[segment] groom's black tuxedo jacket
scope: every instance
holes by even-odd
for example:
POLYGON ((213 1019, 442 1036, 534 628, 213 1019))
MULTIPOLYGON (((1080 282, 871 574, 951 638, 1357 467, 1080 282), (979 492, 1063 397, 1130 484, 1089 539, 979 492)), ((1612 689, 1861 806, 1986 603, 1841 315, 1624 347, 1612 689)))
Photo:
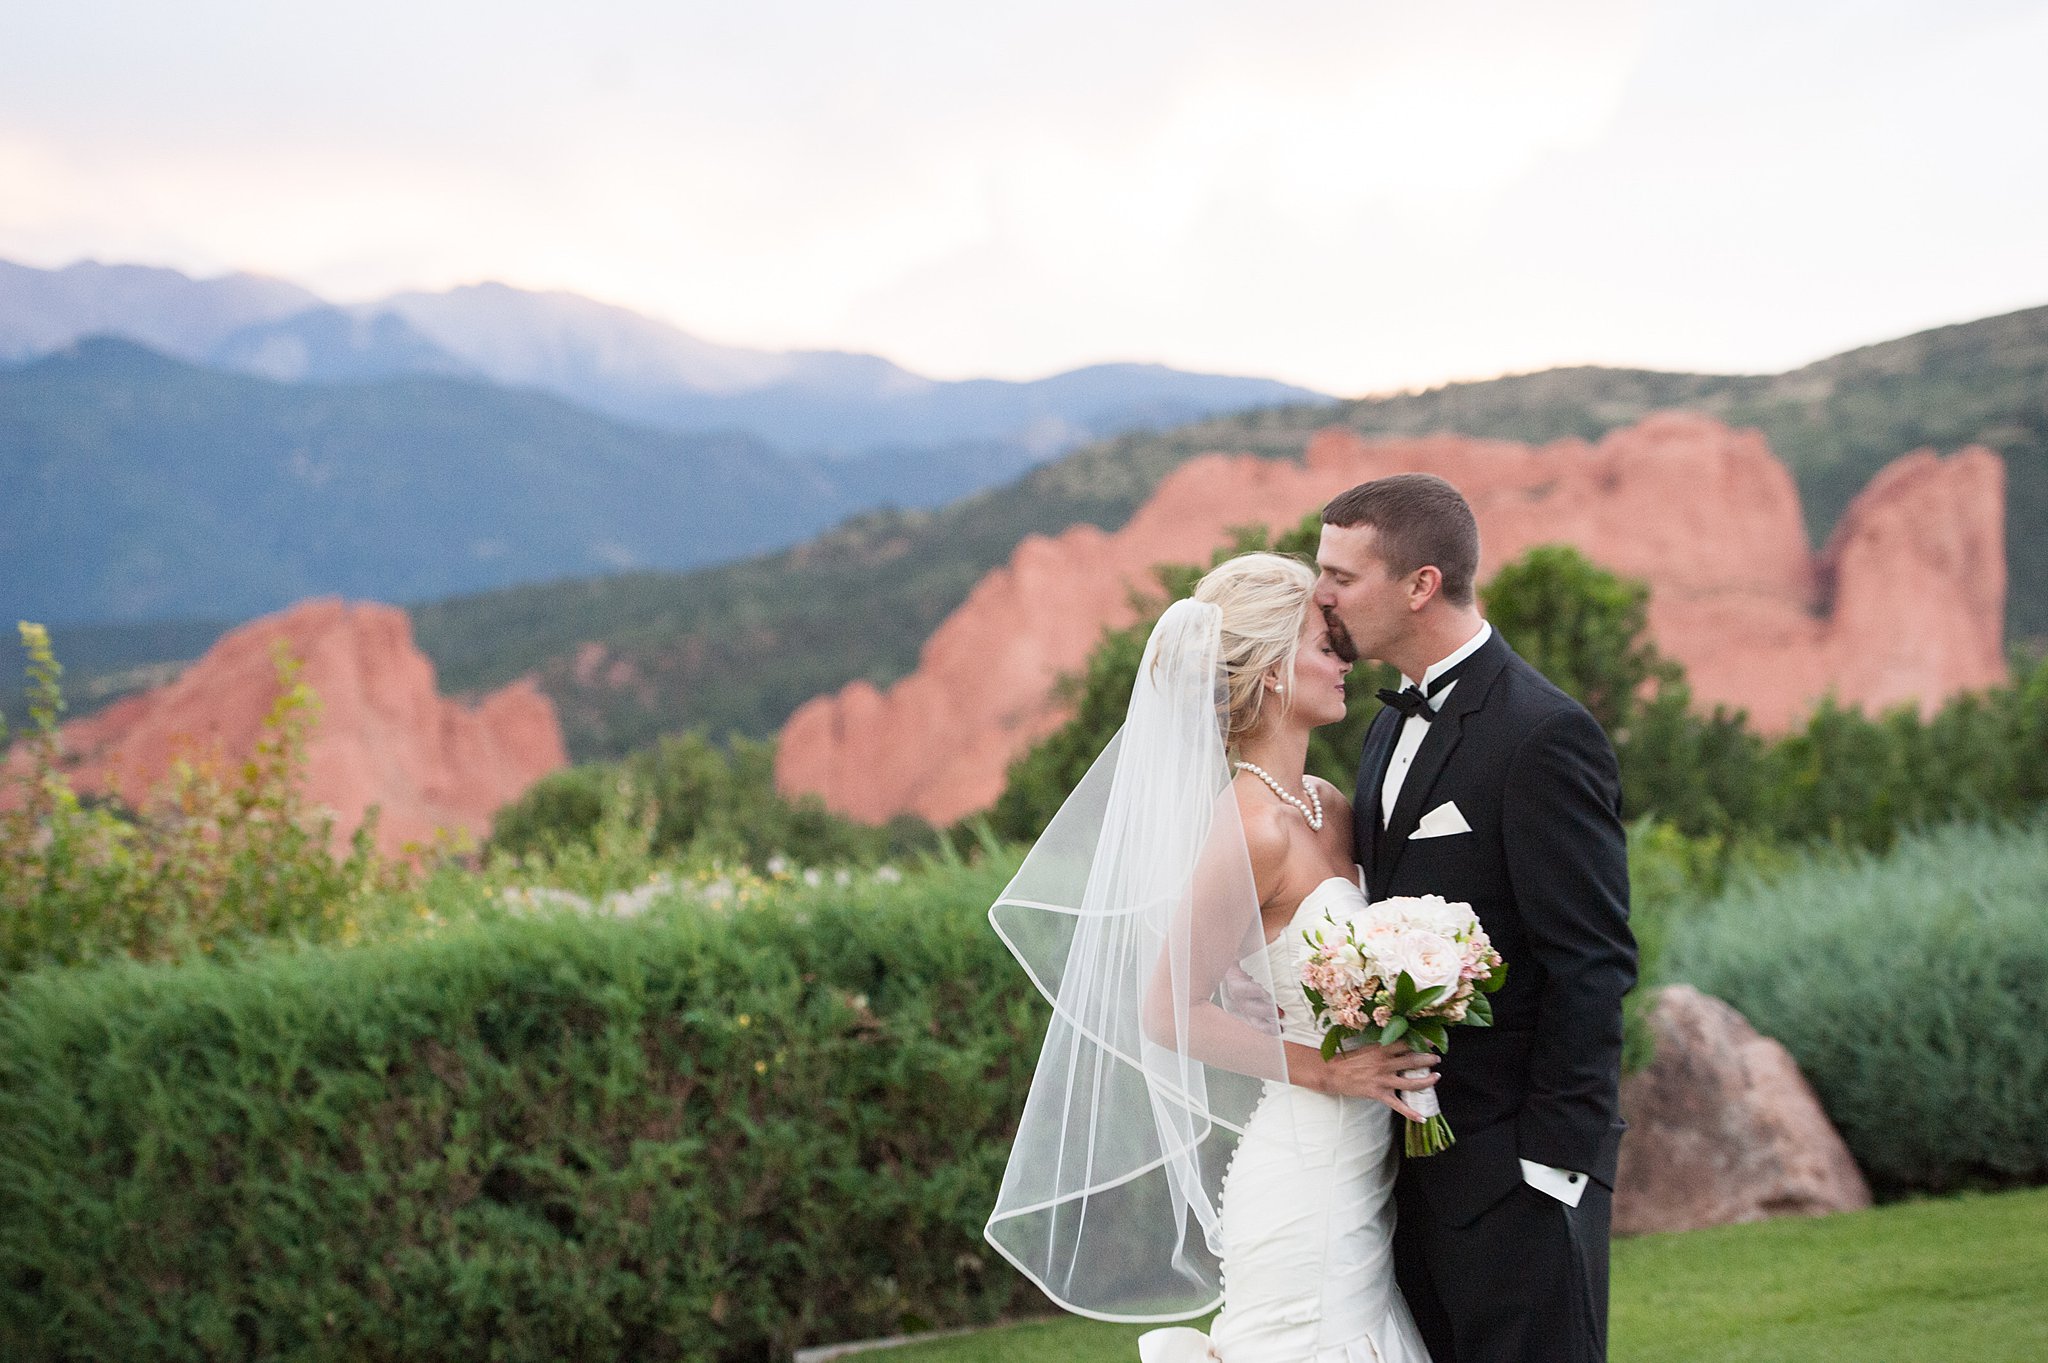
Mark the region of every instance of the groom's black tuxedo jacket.
POLYGON ((1606 736, 1586 710, 1513 652, 1497 632, 1455 670, 1456 680, 1414 758, 1385 829, 1381 830, 1380 789, 1404 717, 1389 706, 1367 731, 1354 806, 1355 838, 1372 898, 1432 894, 1470 903, 1509 967, 1506 985, 1492 997, 1494 1026, 1453 1028, 1436 1090, 1457 1142, 1438 1156, 1405 1160, 1400 1178, 1419 1187, 1434 1214, 1457 1226, 1477 1217, 1522 1182, 1520 1159, 1582 1172, 1612 1187, 1620 1129, 1617 1095, 1622 1037, 1621 998, 1635 981, 1636 951, 1628 923, 1628 880, 1616 758, 1606 736), (1421 839, 1411 838, 1425 814, 1453 801, 1471 831, 1421 839))

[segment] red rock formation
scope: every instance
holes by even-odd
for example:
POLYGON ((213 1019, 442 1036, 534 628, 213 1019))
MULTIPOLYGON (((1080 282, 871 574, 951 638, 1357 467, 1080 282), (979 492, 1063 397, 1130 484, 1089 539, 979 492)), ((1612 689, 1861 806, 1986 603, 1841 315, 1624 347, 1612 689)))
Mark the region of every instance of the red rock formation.
POLYGON ((2003 681, 2003 463, 1976 447, 1944 459, 1918 452, 1887 467, 1851 505, 1823 556, 1809 549, 1794 480, 1757 433, 1677 413, 1656 415, 1594 443, 1571 439, 1540 447, 1452 436, 1371 440, 1337 429, 1318 434, 1300 464, 1212 453, 1180 466, 1120 531, 1077 526, 1054 538, 1028 537, 929 638, 916 671, 884 693, 862 682, 799 708, 782 733, 776 779, 784 793, 818 793, 835 811, 876 823, 904 810, 943 823, 987 807, 1000 793, 1007 764, 1066 718, 1052 693, 1057 676, 1079 669, 1104 628, 1131 622, 1130 590, 1149 587, 1151 565, 1204 561, 1237 525, 1289 526, 1349 485, 1399 471, 1429 471, 1454 481, 1472 502, 1483 536, 1481 579, 1538 543, 1568 541, 1608 569, 1649 581, 1651 635, 1685 667, 1699 703, 1739 705, 1767 733, 1792 728, 1824 693, 1870 709, 1913 700, 1929 707, 1954 693, 2003 681))
POLYGON ((1816 1215, 1870 1206, 1870 1188, 1795 1062, 1781 1044, 1758 1034, 1735 1008, 1686 986, 1674 985, 1660 990, 1649 1020, 1657 1042, 1653 1063, 1622 1083, 1621 1108, 1630 1126, 1621 1144, 1613 1208, 1613 1228, 1623 1234, 1684 1230, 1791 1215, 1816 1215))
POLYGON ((552 703, 528 681, 514 682, 470 709, 438 696, 432 663, 415 646, 408 616, 395 607, 316 598, 243 626, 225 636, 175 680, 69 724, 62 730, 74 786, 82 791, 113 791, 137 805, 182 756, 246 758, 279 691, 273 650, 281 640, 303 664, 301 678, 320 699, 320 712, 308 744, 306 799, 335 812, 339 837, 353 832, 371 805, 381 806, 377 841, 388 855, 445 827, 484 835, 495 810, 568 760, 552 703))

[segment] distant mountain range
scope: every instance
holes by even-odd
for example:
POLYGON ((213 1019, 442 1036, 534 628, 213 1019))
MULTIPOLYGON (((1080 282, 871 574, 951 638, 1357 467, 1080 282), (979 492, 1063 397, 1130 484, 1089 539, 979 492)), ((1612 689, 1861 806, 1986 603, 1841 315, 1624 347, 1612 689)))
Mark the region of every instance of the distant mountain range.
POLYGON ((1102 365, 1030 383, 928 380, 872 355, 748 350, 711 344, 655 319, 579 297, 485 284, 338 308, 293 285, 243 274, 197 281, 172 270, 86 263, 49 271, 0 262, 0 480, 22 493, 0 504, 0 614, 73 622, 242 617, 325 591, 403 602, 607 570, 687 568, 787 546, 863 508, 935 506, 1004 481, 1091 438, 1180 424, 1215 412, 1324 398, 1271 380, 1190 374, 1148 365, 1102 365))
POLYGON ((117 336, 201 364, 235 332, 324 305, 317 296, 290 283, 244 273, 198 281, 172 269, 84 261, 56 271, 0 261, 0 363, 18 362, 58 350, 93 334, 117 336))
POLYGON ((531 292, 489 282, 436 293, 410 292, 344 308, 292 285, 247 274, 200 281, 168 269, 84 262, 53 271, 0 262, 0 363, 37 358, 96 334, 121 337, 191 363, 295 383, 353 383, 416 374, 469 377, 503 386, 537 389, 609 416, 678 433, 742 430, 799 454, 858 455, 883 446, 930 446, 959 441, 1017 441, 1042 458, 1105 435, 1184 422, 1222 411, 1320 399, 1322 395, 1271 380, 1185 373, 1154 365, 1101 365, 1031 382, 928 380, 875 355, 831 351, 778 352, 716 345, 655 318, 565 292, 531 292))

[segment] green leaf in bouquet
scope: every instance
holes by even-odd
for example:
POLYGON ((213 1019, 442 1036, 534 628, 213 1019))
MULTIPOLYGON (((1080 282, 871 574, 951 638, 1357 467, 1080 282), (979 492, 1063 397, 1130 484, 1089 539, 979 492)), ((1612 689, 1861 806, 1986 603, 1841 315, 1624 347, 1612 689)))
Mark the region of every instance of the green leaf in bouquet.
POLYGON ((1490 1000, 1483 992, 1474 994, 1468 1004, 1467 1013, 1464 1021, 1466 1025, 1485 1027, 1490 1027, 1493 1023, 1493 1015, 1490 1000))
POLYGON ((1449 996, 1453 991, 1454 986, 1446 985, 1432 988, 1419 994, 1411 1011, 1420 1012, 1435 1006, 1449 996))
POLYGON ((1441 1052, 1445 1049, 1447 1042, 1447 1035, 1444 1022, 1437 1019, 1415 1019, 1410 1022, 1409 1033, 1411 1038, 1418 1039, 1431 1049, 1441 1052))
POLYGON ((1392 1007, 1395 1014, 1408 1014, 1414 1010, 1418 991, 1412 977, 1404 971, 1399 974, 1396 982, 1392 1007))
POLYGON ((1321 1057, 1326 1061, 1333 1059, 1339 1048, 1342 1038, 1338 1029, 1332 1029, 1325 1033, 1320 1048, 1321 1057))
POLYGON ((1502 961, 1486 978, 1478 982, 1478 986, 1481 991, 1489 994, 1498 991, 1504 984, 1507 976, 1508 962, 1502 961))
MULTIPOLYGON (((1379 1043, 1384 1046, 1392 1044, 1408 1032, 1410 1025, 1409 1019, 1402 1016, 1395 1016, 1382 1031, 1379 1043)), ((1407 980, 1405 974, 1402 979, 1407 980)))

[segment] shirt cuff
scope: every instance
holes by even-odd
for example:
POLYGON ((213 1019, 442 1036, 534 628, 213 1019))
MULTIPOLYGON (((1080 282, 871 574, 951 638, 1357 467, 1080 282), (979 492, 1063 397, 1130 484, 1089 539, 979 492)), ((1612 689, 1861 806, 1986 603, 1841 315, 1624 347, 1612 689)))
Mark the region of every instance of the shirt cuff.
POLYGON ((1589 1179, 1583 1173, 1541 1164, 1525 1159, 1519 1161, 1524 1180, 1529 1186, 1554 1198, 1569 1207, 1576 1207, 1582 1198, 1589 1179))

